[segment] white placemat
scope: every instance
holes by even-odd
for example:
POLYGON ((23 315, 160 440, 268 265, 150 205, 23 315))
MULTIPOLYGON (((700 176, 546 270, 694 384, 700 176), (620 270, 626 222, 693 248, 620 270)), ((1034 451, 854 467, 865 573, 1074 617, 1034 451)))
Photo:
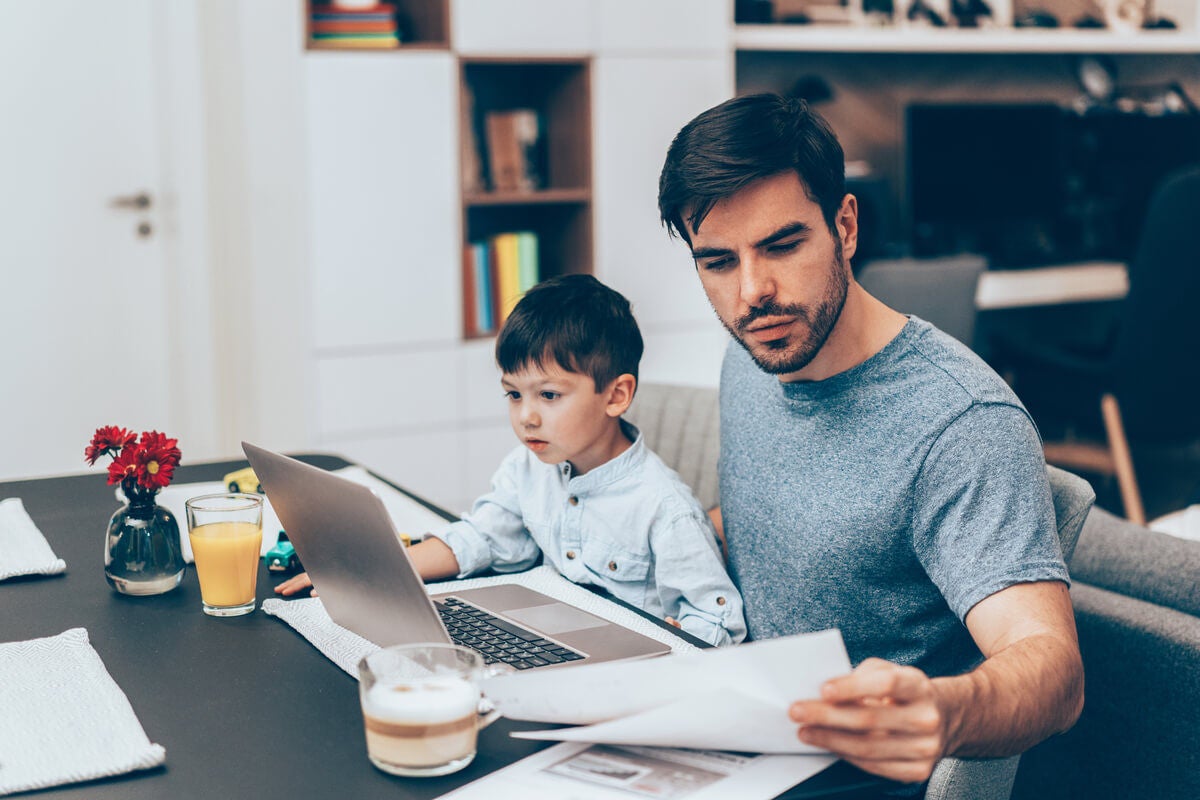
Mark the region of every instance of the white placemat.
MULTIPOLYGON (((409 534, 415 542, 431 531, 444 529, 450 522, 386 483, 373 476, 362 467, 352 466, 333 471, 337 475, 373 489, 380 496, 399 531, 409 534)), ((189 564, 194 561, 187 530, 186 501, 190 498, 206 494, 227 492, 225 484, 220 481, 172 485, 160 491, 157 502, 172 512, 179 525, 184 558, 189 564)), ((264 554, 276 545, 282 525, 268 499, 264 498, 263 517, 263 540, 260 554, 264 554)))
MULTIPOLYGON (((509 575, 441 582, 427 585, 427 590, 434 594, 512 583, 523 585, 600 617, 622 625, 671 647, 674 652, 695 652, 698 648, 631 611, 565 579, 550 566, 541 566, 527 572, 509 575)), ((378 649, 377 645, 338 625, 330 619, 318 597, 298 600, 271 598, 263 602, 263 611, 282 620, 295 629, 328 658, 353 677, 357 678, 357 664, 362 657, 378 649)))
POLYGON ((86 629, 76 627, 54 637, 0 644, 0 795, 107 777, 161 765, 165 759, 165 748, 149 741, 124 693, 115 683, 89 642, 86 629))
POLYGON ((66 568, 65 562, 55 554, 24 508, 20 498, 10 498, 0 501, 0 580, 23 575, 49 575, 63 573, 66 568))

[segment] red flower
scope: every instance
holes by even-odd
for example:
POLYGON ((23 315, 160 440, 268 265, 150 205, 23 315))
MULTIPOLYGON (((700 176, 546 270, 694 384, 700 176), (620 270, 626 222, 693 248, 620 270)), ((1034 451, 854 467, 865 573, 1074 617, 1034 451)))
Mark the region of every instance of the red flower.
POLYGON ((163 434, 155 431, 143 432, 138 450, 135 456, 137 467, 137 481, 144 489, 153 490, 164 488, 170 483, 175 468, 179 462, 182 453, 177 446, 177 439, 169 438, 163 434))
POLYGON ((138 435, 123 428, 112 426, 98 428, 85 453, 88 463, 93 465, 100 456, 109 455, 114 458, 108 469, 108 484, 122 484, 126 494, 144 489, 150 496, 171 483, 174 470, 180 462, 181 452, 177 445, 178 440, 156 431, 143 431, 139 442, 138 435))
POLYGON ((109 476, 107 482, 111 485, 119 483, 127 479, 136 479, 139 472, 138 458, 141 448, 135 443, 130 443, 123 447, 109 466, 108 470, 109 476))
POLYGON ((108 455, 116 456, 122 449, 136 441, 137 435, 123 428, 112 426, 104 426, 97 429, 89 445, 85 450, 85 457, 88 464, 93 465, 101 456, 108 455))

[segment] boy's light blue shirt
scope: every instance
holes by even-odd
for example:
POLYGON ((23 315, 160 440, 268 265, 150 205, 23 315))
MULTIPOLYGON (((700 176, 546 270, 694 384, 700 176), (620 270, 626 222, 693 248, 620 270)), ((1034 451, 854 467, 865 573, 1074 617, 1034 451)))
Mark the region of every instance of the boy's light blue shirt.
POLYGON ((622 420, 622 429, 634 444, 619 456, 581 476, 573 476, 570 463, 544 464, 526 446, 517 447, 505 458, 492 479, 492 490, 477 500, 469 513, 446 530, 433 534, 453 550, 463 577, 490 568, 498 572, 515 572, 531 568, 542 553, 546 562, 575 583, 600 586, 615 596, 655 616, 675 618, 686 631, 717 646, 742 641, 746 631, 741 597, 725 570, 711 522, 686 484, 647 447, 636 427, 622 420))

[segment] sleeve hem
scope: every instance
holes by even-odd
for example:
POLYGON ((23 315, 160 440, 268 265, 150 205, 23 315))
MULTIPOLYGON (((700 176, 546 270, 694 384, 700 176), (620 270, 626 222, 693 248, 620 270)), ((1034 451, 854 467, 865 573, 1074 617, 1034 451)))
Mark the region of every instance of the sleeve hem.
POLYGON ((965 623, 966 616, 979 602, 996 593, 1017 584, 1050 581, 1058 581, 1070 585, 1069 575, 1060 562, 1050 561, 1037 561, 1020 565, 1014 572, 1003 577, 992 577, 978 583, 953 597, 947 597, 947 602, 959 620, 965 623))

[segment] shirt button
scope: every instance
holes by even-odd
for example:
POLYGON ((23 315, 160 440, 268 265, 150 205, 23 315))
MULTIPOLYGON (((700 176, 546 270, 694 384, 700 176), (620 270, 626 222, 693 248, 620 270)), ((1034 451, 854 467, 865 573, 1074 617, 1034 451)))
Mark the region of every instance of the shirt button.
POLYGON ((722 606, 726 604, 726 598, 722 596, 719 596, 716 600, 717 604, 722 606))
POLYGON ((579 501, 577 496, 572 495, 568 499, 569 504, 573 506, 577 506, 579 501))
POLYGON ((566 552, 566 558, 572 560, 576 558, 576 552, 572 550, 566 552))
POLYGON ((617 569, 617 563, 614 561, 610 561, 607 566, 610 571, 616 571, 617 569))

